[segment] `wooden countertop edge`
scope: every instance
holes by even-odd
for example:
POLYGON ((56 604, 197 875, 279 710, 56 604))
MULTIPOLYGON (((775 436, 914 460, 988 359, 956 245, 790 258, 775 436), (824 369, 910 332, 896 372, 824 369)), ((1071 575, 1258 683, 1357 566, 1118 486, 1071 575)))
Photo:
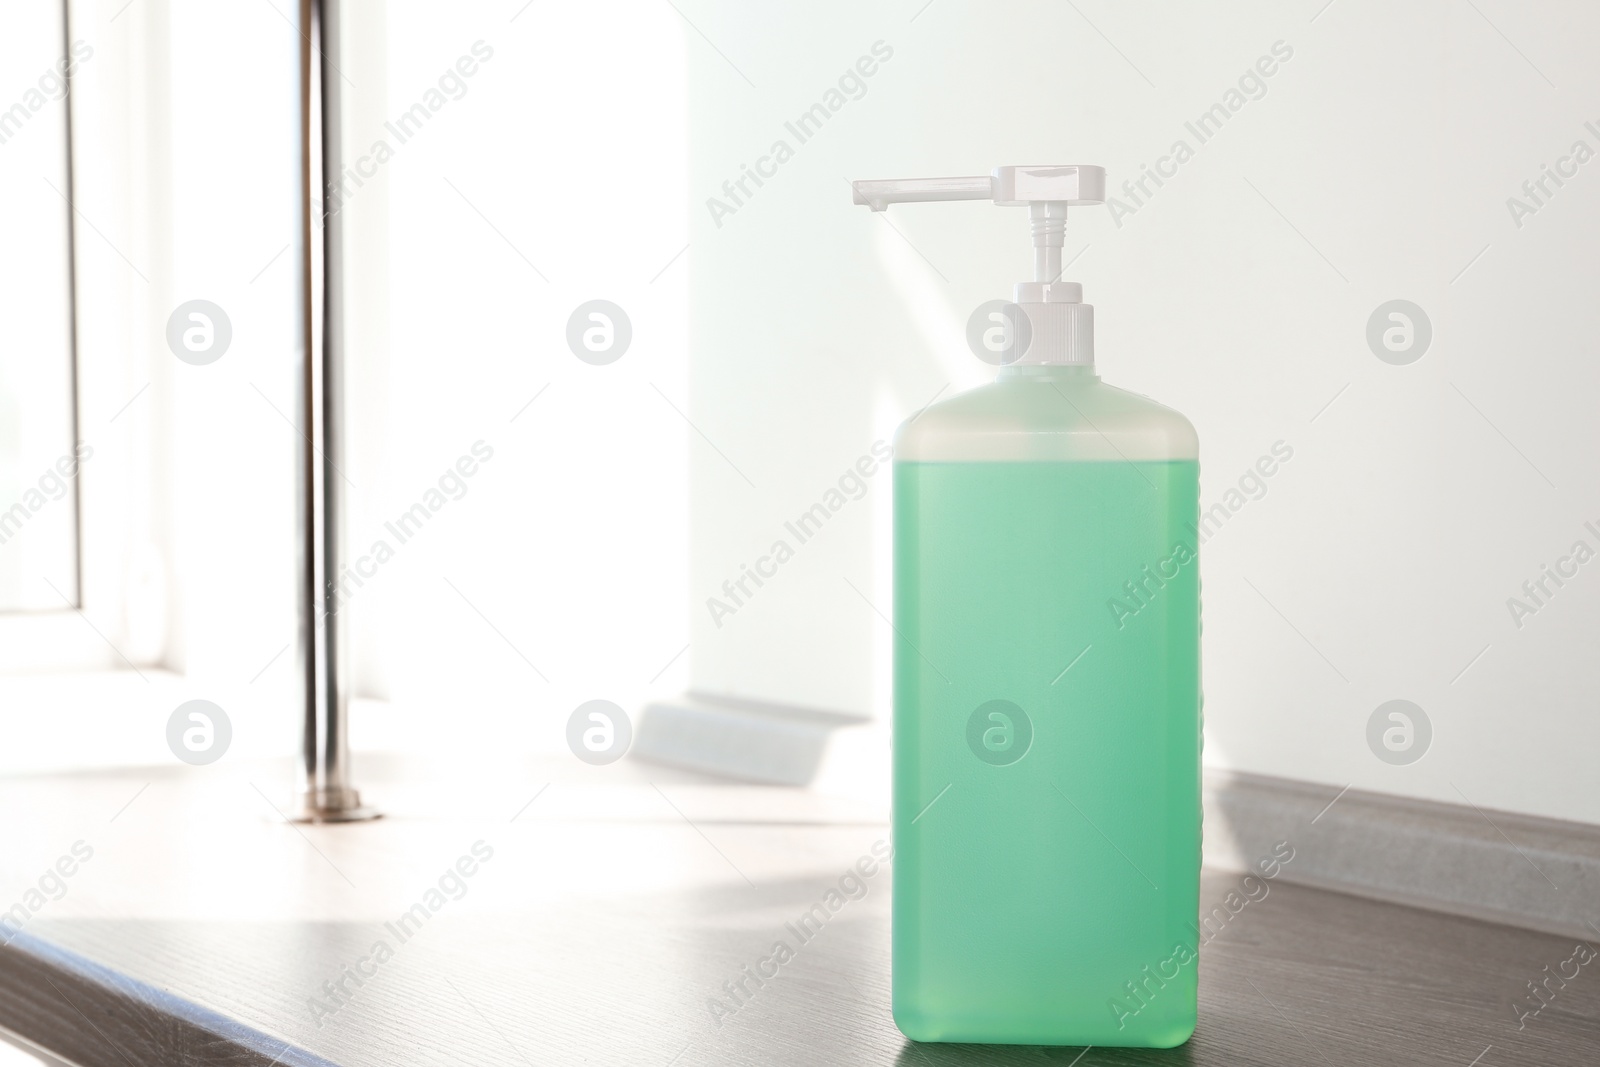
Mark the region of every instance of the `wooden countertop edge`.
POLYGON ((85 1067, 213 1067, 338 1067, 336 1063, 218 1012, 131 977, 23 931, 0 948, 0 1026, 59 1057, 85 1067))

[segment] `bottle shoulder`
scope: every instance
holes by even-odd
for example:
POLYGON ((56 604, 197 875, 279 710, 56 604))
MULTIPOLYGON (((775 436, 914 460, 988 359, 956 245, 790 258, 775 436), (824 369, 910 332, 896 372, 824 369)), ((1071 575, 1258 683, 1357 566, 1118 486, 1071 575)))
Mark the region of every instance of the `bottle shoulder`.
POLYGON ((1050 461, 1138 460, 1155 462, 1198 459, 1198 436, 1192 424, 1180 413, 1145 396, 1107 384, 1090 374, 1052 376, 1047 374, 1008 376, 930 405, 901 424, 895 439, 895 459, 913 462, 1050 461))

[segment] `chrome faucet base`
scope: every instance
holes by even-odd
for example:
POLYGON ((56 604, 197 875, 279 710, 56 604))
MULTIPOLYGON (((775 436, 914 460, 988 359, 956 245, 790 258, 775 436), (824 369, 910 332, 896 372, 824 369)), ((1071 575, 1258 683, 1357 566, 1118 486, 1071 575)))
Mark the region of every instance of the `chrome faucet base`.
POLYGON ((319 793, 307 792, 299 794, 297 808, 292 821, 306 823, 340 823, 372 820, 382 817, 382 812, 375 808, 361 803, 359 794, 354 788, 319 793))

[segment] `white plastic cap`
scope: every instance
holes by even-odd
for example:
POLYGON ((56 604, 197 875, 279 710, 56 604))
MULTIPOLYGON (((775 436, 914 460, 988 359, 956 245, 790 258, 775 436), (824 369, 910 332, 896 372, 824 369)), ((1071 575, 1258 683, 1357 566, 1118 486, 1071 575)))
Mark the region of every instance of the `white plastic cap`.
POLYGON ((1059 202, 1074 206, 1103 205, 1105 198, 1105 173, 1103 167, 1071 165, 1067 166, 1007 166, 995 168, 992 178, 992 198, 998 206, 1021 206, 1042 201, 1059 202))

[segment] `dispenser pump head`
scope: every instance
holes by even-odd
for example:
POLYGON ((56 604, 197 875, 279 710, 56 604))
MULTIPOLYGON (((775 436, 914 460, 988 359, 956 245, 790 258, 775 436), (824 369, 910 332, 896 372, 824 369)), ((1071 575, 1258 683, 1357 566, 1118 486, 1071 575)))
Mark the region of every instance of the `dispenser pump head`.
POLYGON ((990 199, 996 206, 1028 206, 1034 250, 1034 279, 1016 284, 1014 300, 1021 314, 1027 316, 1031 340, 1015 363, 1093 365, 1093 307, 1083 303, 1080 284, 1060 280, 1067 207, 1104 204, 1105 174, 1103 167, 1084 165, 998 166, 990 176, 853 181, 854 203, 880 212, 895 203, 990 199))

